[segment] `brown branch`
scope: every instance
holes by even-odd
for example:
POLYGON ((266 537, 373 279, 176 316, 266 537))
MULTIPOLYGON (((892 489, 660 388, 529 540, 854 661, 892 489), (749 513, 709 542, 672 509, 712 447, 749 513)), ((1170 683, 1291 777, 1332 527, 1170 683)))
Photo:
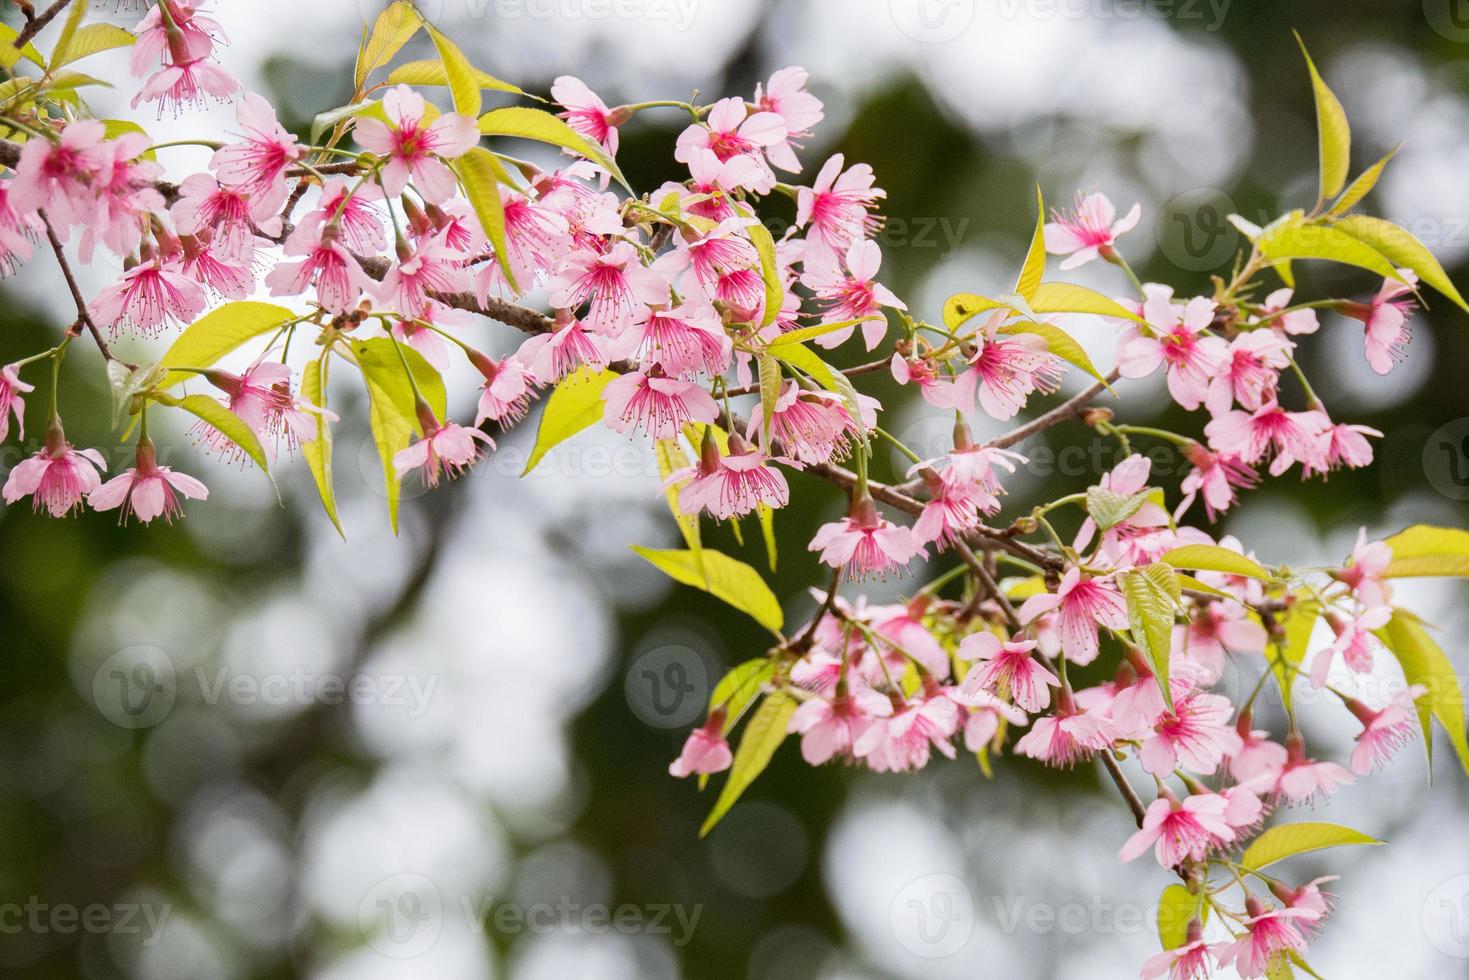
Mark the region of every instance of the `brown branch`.
POLYGON ((994 599, 1004 614, 1012 631, 1019 631, 1022 627, 1018 614, 1013 605, 1001 589, 989 569, 964 541, 956 541, 955 548, 974 574, 982 590, 994 599))
POLYGON ((1118 380, 1120 372, 1115 368, 1107 377, 1107 384, 1097 382, 1060 405, 1027 423, 986 443, 991 448, 1007 448, 1022 442, 1034 435, 1067 420, 1080 417, 1082 411, 1112 383, 1118 380))
MULTIPOLYGON (((111 352, 109 347, 91 316, 84 298, 66 257, 63 245, 45 213, 43 209, 37 213, 42 221, 46 234, 78 311, 78 322, 86 326, 103 356, 108 361, 118 360, 111 352)), ((131 369, 136 369, 136 365, 120 362, 131 369)))
POLYGON ((27 23, 18 33, 13 43, 13 47, 18 50, 24 49, 27 44, 73 1, 71 0, 58 0, 41 13, 30 17, 27 23))
MULTIPOLYGON (((838 369, 840 373, 849 378, 855 377, 875 372, 887 367, 890 363, 890 359, 883 359, 866 363, 845 369, 838 369)), ((730 389, 726 393, 732 397, 753 394, 760 392, 760 385, 756 384, 730 389)))
POLYGON ((1132 786, 1128 783, 1117 762, 1109 750, 1104 749, 1098 753, 1108 773, 1127 803, 1134 816, 1138 826, 1142 825, 1146 815, 1146 808, 1137 795, 1132 786))

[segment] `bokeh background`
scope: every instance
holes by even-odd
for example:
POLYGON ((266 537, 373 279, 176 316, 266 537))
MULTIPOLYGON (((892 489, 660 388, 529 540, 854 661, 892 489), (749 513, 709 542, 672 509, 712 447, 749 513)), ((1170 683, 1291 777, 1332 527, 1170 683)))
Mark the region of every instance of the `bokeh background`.
MULTIPOLYGON (((17 506, 0 511, 0 597, 5 681, 0 686, 0 974, 31 977, 622 978, 1125 978, 1157 947, 1149 907, 1168 879, 1150 862, 1114 863, 1131 823, 1113 792, 1084 770, 1061 776, 1006 758, 988 780, 969 757, 902 778, 805 767, 791 744, 707 841, 696 834, 713 797, 665 772, 721 670, 762 651, 760 628, 707 596, 672 586, 626 547, 674 545, 652 459, 635 444, 593 431, 519 479, 535 418, 470 476, 431 496, 409 495, 399 536, 388 533, 377 465, 347 385, 335 386, 345 542, 319 511, 303 465, 281 469, 282 507, 263 478, 198 458, 183 427, 156 436, 166 457, 207 478, 213 496, 175 527, 119 528, 108 514, 52 522, 17 506)), ((1306 74, 1290 30, 1300 29, 1354 124, 1354 170, 1407 140, 1368 205, 1428 241, 1462 285, 1469 271, 1469 6, 1458 0, 540 0, 429 0, 423 5, 484 69, 543 93, 557 74, 578 73, 611 102, 744 94, 782 65, 807 66, 829 117, 804 152, 808 177, 833 150, 872 164, 888 194, 884 276, 919 316, 934 319, 949 292, 1008 288, 1028 238, 1037 181, 1053 204, 1094 188, 1145 214, 1123 249, 1143 276, 1205 292, 1240 244, 1221 216, 1233 210, 1259 222, 1315 197, 1314 124, 1306 74)), ((1339 562, 1362 524, 1379 534, 1419 521, 1464 525, 1469 494, 1469 318, 1438 301, 1416 320, 1407 362, 1380 380, 1362 362, 1360 325, 1327 314, 1303 361, 1335 415, 1381 428, 1380 466, 1314 483, 1272 482, 1223 523, 1275 563, 1339 562)), ((1393 846, 1332 855, 1340 906, 1310 961, 1328 978, 1469 976, 1469 785, 1441 744, 1432 788, 1416 745, 1387 774, 1346 789, 1315 814, 1391 840, 1393 846)), ((221 0, 229 65, 304 135, 314 114, 346 101, 356 38, 377 0, 221 0)), ((41 350, 72 317, 58 277, 44 258, 4 285, 0 362, 41 350)), ((824 577, 803 545, 843 505, 832 488, 795 476, 796 504, 780 515, 781 562, 773 583, 794 621, 824 577)), ((1026 447, 1037 460, 1011 483, 1015 510, 1093 483, 1110 458, 1073 426, 1026 447)), ((75 442, 112 448, 101 367, 84 349, 67 361, 62 398, 75 442)), ((646 112, 624 131, 623 169, 641 189, 681 176, 670 154, 680 119, 646 112)), ((1469 585, 1405 584, 1399 594, 1435 623, 1461 671, 1469 662, 1469 585)), ((946 449, 947 428, 882 379, 890 428, 922 451, 946 449)), ((1190 429, 1157 386, 1129 384, 1127 419, 1190 429)), ((229 131, 225 107, 145 123, 159 140, 229 131)), ((1324 704, 1304 721, 1318 752, 1344 754, 1355 726, 1324 704)), ((1347 272, 1302 267, 1302 295, 1363 294, 1372 284, 1347 272)), ((1112 363, 1106 327, 1071 324, 1101 364, 1112 363)), ((1127 290, 1114 270, 1090 265, 1075 278, 1117 295, 1127 290)), ((760 564, 758 533, 741 546, 720 529, 713 544, 760 564)), ((100 114, 130 116, 123 85, 94 99, 100 114)), ((109 54, 84 67, 121 82, 126 55, 109 54)), ((484 344, 513 343, 504 327, 480 325, 484 344)), ((169 168, 201 167, 195 150, 177 149, 169 168)), ((39 397, 28 420, 33 442, 45 422, 39 397)), ((1299 859, 1303 881, 1329 865, 1299 859)), ((97 16, 129 18, 106 0, 97 16)))

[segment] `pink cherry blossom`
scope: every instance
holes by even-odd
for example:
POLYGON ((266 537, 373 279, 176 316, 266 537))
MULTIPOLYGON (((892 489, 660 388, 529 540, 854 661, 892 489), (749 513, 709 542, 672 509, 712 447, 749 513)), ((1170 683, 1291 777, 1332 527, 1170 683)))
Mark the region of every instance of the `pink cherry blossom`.
POLYGON ((1365 606, 1386 606, 1392 597, 1392 588, 1385 578, 1393 560, 1392 548, 1385 542, 1368 540, 1365 529, 1361 529, 1352 553, 1345 567, 1332 573, 1333 577, 1349 587, 1357 600, 1365 606))
POLYGON ((605 402, 604 421, 615 432, 625 432, 634 427, 642 428, 652 439, 674 439, 690 423, 708 424, 714 422, 720 411, 708 391, 694 383, 638 371, 623 375, 608 383, 602 394, 605 402))
POLYGON ((1308 945, 1301 928, 1318 919, 1320 915, 1307 909, 1273 908, 1268 909, 1256 898, 1252 896, 1246 900, 1248 932, 1223 948, 1218 957, 1222 966, 1233 966, 1241 977, 1262 977, 1273 957, 1284 951, 1293 951, 1298 954, 1304 953, 1308 945))
POLYGON ((856 242, 875 235, 880 221, 870 212, 887 194, 875 185, 875 176, 869 164, 858 163, 843 171, 845 157, 835 153, 821 168, 811 187, 798 188, 795 226, 806 229, 807 249, 820 249, 830 261, 846 252, 856 242))
POLYGON ((1021 623, 1032 623, 1044 613, 1057 611, 1056 625, 1060 636, 1061 648, 1069 660, 1080 665, 1091 663, 1099 652, 1098 627, 1119 631, 1128 625, 1128 616, 1125 602, 1114 584, 1103 578, 1082 578, 1079 568, 1069 568, 1063 576, 1056 593, 1040 593, 1027 599, 1019 611, 1021 623))
POLYGON ((850 755, 854 745, 874 723, 892 714, 892 705, 888 698, 869 689, 844 692, 840 690, 831 698, 814 697, 802 702, 792 715, 788 724, 789 732, 801 735, 801 755, 809 765, 821 765, 835 757, 850 755))
POLYGON ((1360 776, 1367 776, 1376 769, 1384 767, 1399 748, 1415 738, 1420 729, 1415 702, 1428 692, 1423 685, 1414 685, 1405 690, 1398 692, 1384 708, 1375 710, 1354 699, 1348 699, 1347 706, 1365 727, 1357 737, 1357 743, 1351 758, 1352 771, 1360 776))
POLYGON ((284 247, 284 254, 289 257, 301 257, 300 261, 279 263, 266 275, 264 282, 274 296, 296 296, 314 285, 317 300, 321 307, 331 313, 343 313, 353 306, 365 291, 376 288, 376 283, 368 277, 340 240, 340 233, 329 224, 323 227, 318 216, 303 222, 290 235, 284 247))
POLYGON ((1272 330, 1256 330, 1240 334, 1230 343, 1221 368, 1210 383, 1205 405, 1213 416, 1229 411, 1235 401, 1246 410, 1253 411, 1266 401, 1273 401, 1280 372, 1290 364, 1291 344, 1272 330))
POLYGON ((706 725, 691 732, 679 756, 669 767, 669 773, 676 778, 684 778, 695 773, 706 775, 721 772, 729 768, 733 760, 732 754, 724 735, 725 713, 722 709, 712 712, 706 725))
POLYGON ((963 691, 968 694, 983 690, 1012 701, 1023 710, 1034 713, 1048 707, 1051 701, 1049 688, 1059 686, 1060 681, 1053 673, 1033 659, 1032 652, 1038 644, 1034 640, 1002 641, 992 633, 980 632, 964 638, 957 653, 962 659, 979 661, 969 671, 963 682, 963 691))
MULTIPOLYGON (((773 437, 780 441, 787 455, 804 464, 817 464, 845 458, 853 440, 872 420, 855 420, 841 398, 833 393, 803 391, 793 382, 787 382, 781 390, 772 413, 770 429, 773 437)), ((762 431, 763 406, 757 404, 752 411, 745 438, 754 439, 762 431)))
POLYGON ((1341 311, 1347 315, 1362 321, 1365 326, 1364 342, 1366 359, 1373 371, 1382 376, 1390 372, 1395 363, 1404 359, 1410 338, 1407 321, 1416 306, 1410 296, 1417 286, 1418 278, 1410 269, 1398 269, 1399 279, 1386 279, 1376 296, 1366 304, 1356 303, 1342 305, 1341 311))
POLYGON ((1141 204, 1135 204, 1120 220, 1116 218, 1116 210, 1110 200, 1100 192, 1083 196, 1079 194, 1072 212, 1053 211, 1053 221, 1044 224, 1043 232, 1046 251, 1052 254, 1068 256, 1060 265, 1064 271, 1087 263, 1110 250, 1118 237, 1135 227, 1141 217, 1141 204))
POLYGON ((1004 335, 998 333, 998 321, 991 321, 976 339, 978 349, 970 360, 970 367, 956 378, 952 399, 954 406, 962 411, 973 405, 976 395, 980 406, 991 417, 1001 420, 1013 418, 1024 406, 1033 392, 1049 393, 1057 389, 1062 375, 1060 364, 1039 335, 1023 333, 1004 335))
POLYGON ((385 306, 413 318, 423 315, 433 302, 430 293, 450 294, 469 290, 469 277, 461 265, 462 256, 443 242, 441 237, 422 242, 417 248, 410 251, 405 248, 383 277, 376 291, 377 298, 385 306))
MULTIPOLYGON (((503 201, 507 258, 515 281, 515 289, 511 288, 505 277, 499 257, 486 264, 476 279, 476 294, 483 307, 492 289, 501 289, 508 295, 523 294, 534 287, 537 281, 546 271, 554 267, 572 247, 569 224, 564 216, 525 197, 507 190, 503 194, 503 201)), ((446 241, 455 248, 452 238, 446 235, 446 241)))
POLYGON ((1118 368, 1124 378, 1145 378, 1165 364, 1169 392, 1177 403, 1191 411, 1200 407, 1209 395, 1211 382, 1227 361, 1228 349, 1223 340, 1207 332, 1214 319, 1215 304, 1207 298, 1195 297, 1182 304, 1172 302, 1172 288, 1149 285, 1141 313, 1149 325, 1146 331, 1134 323, 1129 325, 1118 343, 1118 368))
POLYGON ((808 550, 820 552, 821 561, 832 567, 846 567, 850 579, 859 580, 870 577, 884 577, 892 571, 902 571, 914 557, 927 557, 925 549, 910 528, 892 524, 879 514, 870 497, 862 497, 853 502, 851 516, 823 525, 810 542, 808 550))
POLYGON ((21 395, 34 391, 34 387, 20 379, 18 367, 13 363, 0 368, 0 442, 8 438, 11 414, 13 414, 19 437, 24 440, 24 416, 25 408, 21 395))
POLYGON ((192 323, 207 307, 207 298, 203 289, 176 264, 155 260, 134 267, 123 274, 121 282, 104 288, 89 306, 90 315, 96 323, 116 333, 123 329, 132 329, 146 336, 152 336, 169 326, 192 323))
POLYGON ((1214 418, 1204 428, 1210 447, 1217 451, 1234 456, 1249 466, 1271 458, 1269 473, 1277 477, 1298 462, 1317 468, 1321 453, 1320 438, 1329 423, 1327 416, 1319 411, 1289 412, 1272 402, 1263 405, 1253 413, 1235 410, 1214 418))
POLYGON ((1172 980, 1204 980, 1213 975, 1214 964, 1221 945, 1205 943, 1202 938, 1202 930, 1191 923, 1189 937, 1184 944, 1155 955, 1144 962, 1141 972, 1142 980, 1155 980, 1166 975, 1172 980))
POLYGON ((480 141, 476 120, 454 113, 446 113, 425 126, 426 103, 422 97, 404 84, 385 92, 381 103, 386 122, 364 116, 357 118, 354 131, 357 143, 388 161, 381 171, 381 187, 388 197, 398 197, 411 181, 425 201, 439 205, 452 197, 458 184, 454 174, 443 161, 464 155, 480 141))
POLYGON ((116 159, 104 141, 105 129, 102 123, 94 120, 79 120, 68 125, 62 130, 58 140, 30 139, 22 146, 14 177, 8 185, 9 204, 20 213, 34 213, 42 207, 57 225, 58 234, 64 237, 67 229, 90 218, 95 200, 92 185, 110 180, 109 171, 116 159))
POLYGON ((775 178, 764 159, 763 152, 765 148, 784 143, 788 135, 787 127, 779 114, 767 111, 750 112, 743 100, 736 98, 726 98, 714 103, 703 124, 692 124, 679 135, 674 154, 676 160, 688 164, 697 150, 708 149, 722 162, 737 157, 746 157, 759 168, 759 180, 749 189, 766 194, 774 188, 775 178))
POLYGON ((1372 606, 1365 609, 1357 616, 1345 622, 1331 613, 1327 618, 1336 635, 1333 645, 1315 654, 1310 674, 1312 685, 1319 689, 1325 686, 1331 665, 1339 656, 1350 669, 1358 673, 1371 672, 1375 653, 1381 646, 1374 633, 1386 625, 1391 617, 1391 608, 1384 606, 1372 606))
POLYGON ((1015 743, 1015 752, 1054 767, 1067 768, 1099 751, 1107 749, 1113 741, 1112 727, 1107 718, 1089 709, 1081 709, 1069 703, 1063 691, 1055 713, 1035 719, 1029 732, 1015 743))
POLYGON ((440 424, 430 418, 423 421, 423 436, 395 454, 393 461, 394 470, 400 479, 416 469, 426 486, 437 486, 443 474, 452 479, 475 464, 481 453, 479 442, 494 449, 494 440, 477 428, 466 428, 452 422, 440 424))
POLYGON ((551 88, 551 97, 567 111, 560 114, 574 131, 600 145, 613 157, 617 154, 619 141, 618 126, 625 120, 626 112, 613 110, 582 81, 574 76, 562 75, 555 79, 551 88))
POLYGON ((258 224, 270 221, 279 214, 289 194, 286 171, 303 157, 305 150, 297 144, 297 139, 280 125, 274 108, 261 96, 248 92, 240 99, 237 109, 237 120, 244 131, 242 142, 227 145, 214 153, 209 165, 222 185, 236 189, 250 200, 250 215, 258 224))
POLYGON ((166 109, 172 109, 176 116, 186 105, 201 105, 211 98, 223 102, 240 89, 240 81, 233 75, 203 58, 190 61, 166 65, 149 77, 130 101, 133 108, 148 102, 159 102, 158 113, 160 119, 166 109))
POLYGON ((821 101, 805 89, 810 75, 804 68, 792 66, 774 72, 766 84, 756 86, 754 103, 760 111, 772 113, 780 118, 786 130, 785 137, 780 141, 766 146, 766 154, 771 163, 787 172, 798 173, 802 170, 793 148, 800 145, 794 142, 810 137, 813 129, 824 117, 824 109, 821 101))
POLYGON ((1321 762, 1304 755, 1304 741, 1300 735, 1294 733, 1286 739, 1287 759, 1275 787, 1277 794, 1288 802, 1295 804, 1311 803, 1334 793, 1340 786, 1351 784, 1356 780, 1345 768, 1333 762, 1321 762))
POLYGON ((135 467, 101 485, 89 494, 88 501, 96 511, 106 511, 121 508, 124 524, 129 513, 146 524, 161 515, 170 523, 184 511, 180 497, 203 500, 208 498, 207 487, 197 479, 156 464, 156 452, 151 442, 145 441, 138 445, 135 467))
POLYGON ((771 460, 735 434, 730 437, 729 453, 721 453, 712 438, 706 438, 699 466, 676 471, 665 482, 664 487, 688 481, 679 492, 679 511, 687 515, 695 515, 703 511, 722 521, 750 513, 761 505, 779 509, 789 503, 789 489, 785 477, 769 464, 771 460))
MULTIPOLYGON (((249 197, 237 188, 227 187, 208 174, 189 175, 179 186, 179 198, 170 211, 177 229, 183 235, 195 235, 212 231, 214 242, 222 255, 238 259, 248 259, 254 251, 254 235, 249 197)), ((278 235, 283 225, 278 214, 272 214, 267 220, 256 224, 266 235, 278 235)))
POLYGON ((27 496, 33 496, 33 510, 39 511, 43 506, 53 518, 61 518, 82 507, 84 499, 101 485, 98 469, 105 469, 105 461, 96 449, 76 450, 65 438, 58 423, 53 422, 45 447, 34 455, 18 463, 12 468, 0 494, 9 505, 27 496))
POLYGON ((1183 496, 1175 513, 1175 520, 1187 511, 1197 497, 1202 497, 1206 514, 1211 522, 1217 520, 1218 515, 1233 506, 1237 499, 1236 489, 1252 489, 1259 484, 1259 475, 1234 453, 1213 452, 1198 443, 1191 443, 1183 450, 1192 467, 1179 484, 1183 496))
MULTIPOLYGON (((867 319, 861 325, 863 339, 867 350, 873 350, 886 334, 888 325, 881 311, 884 307, 906 311, 906 304, 886 287, 875 281, 882 259, 881 250, 875 241, 857 241, 847 249, 844 259, 845 270, 824 262, 807 266, 802 280, 815 294, 824 307, 823 318, 826 322, 867 319)), ((839 345, 850 337, 855 327, 846 327, 815 338, 820 346, 831 348, 839 345)))
POLYGON ((1287 312, 1294 292, 1291 287, 1283 287, 1270 293, 1261 306, 1261 320, 1274 330, 1291 336, 1315 333, 1319 328, 1319 322, 1316 310, 1312 308, 1297 309, 1287 312))
POLYGON ((1234 839, 1234 830, 1224 819, 1227 800, 1215 793, 1194 793, 1180 801, 1165 791, 1164 795, 1153 801, 1148 807, 1141 827, 1121 848, 1118 857, 1124 863, 1135 859, 1152 847, 1158 863, 1165 868, 1176 867, 1188 859, 1202 860, 1211 849, 1234 839))
POLYGON ((312 217, 321 217, 323 226, 333 223, 340 226, 343 241, 349 249, 360 254, 374 254, 386 246, 387 240, 382 223, 382 215, 371 202, 381 196, 381 190, 372 185, 353 186, 339 178, 332 178, 323 184, 321 194, 312 217))
POLYGON ((566 255, 559 271, 548 281, 547 288, 551 303, 557 308, 573 310, 589 302, 588 312, 584 320, 589 330, 609 336, 619 335, 645 306, 665 304, 669 301, 669 284, 659 273, 642 265, 633 246, 627 242, 619 242, 606 252, 577 251, 566 255))
POLYGON ((1162 715, 1153 726, 1153 734, 1145 740, 1139 754, 1144 769, 1155 776, 1166 777, 1180 764, 1192 772, 1207 775, 1215 772, 1226 755, 1236 752, 1242 747, 1242 742, 1229 723, 1234 709, 1228 698, 1209 693, 1197 692, 1175 702, 1173 710, 1162 715))
POLYGON ((929 762, 932 748, 951 760, 957 753, 952 741, 959 724, 959 708, 953 700, 942 694, 927 697, 921 694, 894 708, 889 717, 879 719, 854 741, 851 753, 875 772, 905 772, 923 768, 929 762))

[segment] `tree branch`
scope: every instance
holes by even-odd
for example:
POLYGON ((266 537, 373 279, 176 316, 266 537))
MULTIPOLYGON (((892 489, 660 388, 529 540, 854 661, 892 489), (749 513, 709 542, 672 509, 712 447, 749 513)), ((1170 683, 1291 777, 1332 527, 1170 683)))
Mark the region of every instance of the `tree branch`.
POLYGON ((52 5, 41 13, 30 18, 27 23, 18 33, 13 43, 13 47, 18 50, 22 49, 61 12, 74 0, 57 0, 52 5))
MULTIPOLYGON (((65 254, 63 245, 45 213, 43 209, 38 212, 44 226, 46 234, 78 311, 78 322, 86 326, 103 356, 108 361, 117 360, 111 352, 109 347, 91 316, 86 303, 65 254)), ((119 362, 124 364, 131 369, 136 369, 136 365, 119 362)))
POLYGON ((1007 448, 1022 442, 1034 435, 1067 420, 1080 417, 1081 412, 1112 383, 1118 380, 1120 372, 1115 368, 1107 377, 1107 385, 1097 382, 1060 405, 1027 423, 986 443, 989 448, 1007 448))

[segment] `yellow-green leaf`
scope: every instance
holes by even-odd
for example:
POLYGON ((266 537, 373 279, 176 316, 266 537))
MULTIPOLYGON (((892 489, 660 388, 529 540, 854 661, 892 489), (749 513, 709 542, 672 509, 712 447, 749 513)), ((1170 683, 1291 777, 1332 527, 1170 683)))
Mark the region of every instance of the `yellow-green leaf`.
MULTIPOLYGON (((0 22, 0 68, 13 69, 22 56, 39 67, 45 67, 45 60, 32 42, 28 42, 23 49, 16 49, 14 43, 20 33, 9 25, 0 22)), ((81 3, 74 10, 84 7, 81 3)))
POLYGON ((1265 232, 1256 243, 1262 254, 1273 261, 1296 259, 1314 259, 1332 261, 1365 269, 1387 278, 1401 280, 1396 268, 1381 252, 1341 228, 1342 221, 1334 225, 1290 223, 1265 232))
POLYGON ((1075 339, 1055 325, 1033 320, 1023 320, 1006 326, 999 332, 1007 334, 1030 333, 1042 337, 1050 353, 1077 367, 1110 389, 1110 384, 1104 375, 1099 372, 1086 350, 1075 339))
POLYGON ((764 307, 760 327, 767 326, 777 318, 783 305, 785 293, 774 240, 769 231, 763 224, 756 223, 749 226, 747 231, 759 257, 765 290, 764 307))
MULTIPOLYGON (((403 64, 393 69, 387 78, 390 84, 402 84, 428 86, 449 86, 449 74, 444 62, 437 60, 421 60, 403 64)), ((472 76, 480 89, 516 94, 524 94, 521 88, 511 83, 504 81, 477 68, 471 67, 472 76)))
POLYGON ((757 518, 760 525, 767 556, 769 569, 773 573, 777 572, 778 556, 778 546, 775 531, 775 522, 774 509, 763 503, 757 506, 757 518))
POLYGON ((503 197, 499 191, 503 168, 495 156, 483 147, 474 147, 453 163, 453 167, 499 261, 500 270, 512 291, 520 291, 510 263, 507 240, 503 197))
POLYGON ((1084 313, 1143 322, 1142 318, 1114 300, 1089 288, 1072 284, 1055 282, 1041 284, 1030 299, 1031 309, 1037 314, 1066 313, 1084 313))
POLYGON ((1130 627, 1133 639, 1142 649, 1153 669, 1159 687, 1170 711, 1172 707, 1169 669, 1176 596, 1171 593, 1179 586, 1171 568, 1164 564, 1152 564, 1123 574, 1120 579, 1128 610, 1130 627))
POLYGON ((1003 302, 973 293, 959 293, 951 296, 945 301, 942 313, 944 322, 950 331, 955 331, 976 315, 1004 307, 1003 302))
POLYGON ((1432 576, 1469 576, 1469 530, 1429 525, 1414 525, 1389 538, 1385 542, 1392 551, 1393 559, 1385 573, 1387 577, 1432 576))
POLYGON ((422 429, 417 413, 414 391, 404 370, 402 358, 406 358, 420 391, 438 417, 445 419, 447 399, 443 382, 438 372, 414 349, 391 338, 375 338, 365 341, 353 341, 351 348, 368 390, 370 426, 384 471, 384 489, 393 533, 397 533, 401 486, 393 458, 409 445, 415 435, 422 435, 422 429))
MULTIPOLYGON (((669 507, 687 546, 697 558, 701 551, 701 532, 698 514, 687 515, 682 512, 679 505, 680 486, 670 485, 665 493, 669 507)), ((655 453, 661 477, 665 481, 675 472, 690 467, 690 462, 677 438, 655 440, 655 453)))
POLYGON ((1422 685, 1427 691, 1416 703, 1431 771, 1432 749, 1431 718, 1436 718, 1445 730, 1465 772, 1469 775, 1469 740, 1466 736, 1466 723, 1464 697, 1454 665, 1417 617, 1403 609, 1395 609, 1387 626, 1375 633, 1399 661, 1406 681, 1411 685, 1422 685))
POLYGON ((631 189, 616 163, 602 147, 577 133, 561 119, 543 110, 526 107, 509 107, 492 110, 479 118, 480 133, 489 136, 505 136, 529 139, 568 149, 599 164, 631 193, 631 189))
POLYGON ((702 569, 691 550, 657 550, 634 546, 632 550, 678 582, 704 590, 749 615, 773 633, 778 634, 783 625, 783 614, 780 604, 757 570, 746 564, 712 549, 702 550, 702 569))
POLYGON ((1208 908, 1202 904, 1202 894, 1193 894, 1183 884, 1173 884, 1166 887, 1160 897, 1157 918, 1158 931, 1162 947, 1166 950, 1176 949, 1184 944, 1190 923, 1208 908))
POLYGON ((135 35, 123 28, 112 24, 99 22, 80 28, 73 34, 64 50, 59 44, 53 54, 51 66, 52 70, 104 51, 132 45, 136 40, 135 35))
MULTIPOLYGON (((1410 269, 1423 281, 1447 297, 1462 309, 1469 311, 1469 306, 1434 255, 1422 241, 1405 229, 1385 220, 1364 215, 1351 215, 1334 223, 1332 227, 1376 251, 1393 267, 1410 269)), ((1391 278, 1399 278, 1395 271, 1391 278)))
MULTIPOLYGON (((159 365, 165 369, 184 367, 206 368, 253 338, 277 330, 298 319, 298 315, 290 309, 273 304, 250 301, 242 301, 227 304, 209 313, 185 329, 165 353, 159 365)), ((188 372, 172 370, 163 380, 162 387, 167 388, 182 382, 191 376, 188 372)))
POLYGON ((1345 214, 1365 197, 1376 185, 1387 164, 1395 155, 1401 147, 1400 143, 1355 179, 1333 204, 1327 212, 1328 217, 1334 218, 1345 214))
POLYGON ((1217 572, 1267 580, 1272 577, 1269 571, 1253 559, 1225 548, 1211 545, 1194 544, 1173 549, 1163 554, 1160 559, 1175 567, 1217 572))
POLYGON ((782 334, 769 342, 768 347, 775 347, 791 344, 801 343, 811 339, 844 329, 848 329, 869 321, 883 319, 877 316, 859 318, 837 321, 800 328, 782 334))
POLYGON ((62 27, 52 53, 48 70, 57 67, 65 57, 85 15, 88 4, 79 2, 74 2, 71 7, 69 14, 62 27))
POLYGON ((1270 661, 1270 666, 1282 695, 1282 703, 1288 712, 1292 711, 1293 684, 1308 653, 1310 640, 1322 611, 1321 605, 1307 593, 1296 592, 1292 603, 1284 613, 1277 615, 1277 621, 1283 632, 1282 640, 1272 643, 1275 652, 1270 661))
POLYGON ((606 385, 619 376, 615 372, 585 366, 560 381, 547 400, 541 416, 535 445, 521 476, 527 475, 534 470, 550 449, 602 419, 604 408, 602 395, 606 385))
POLYGON ((1334 824, 1317 822, 1301 822, 1271 827, 1260 834, 1246 850, 1239 862, 1245 868, 1258 871, 1288 857, 1332 847, 1354 845, 1375 845, 1383 842, 1353 829, 1334 824))
POLYGON ((481 85, 473 67, 457 44, 445 36, 431 25, 425 24, 426 28, 443 63, 455 110, 459 114, 473 118, 478 117, 483 105, 481 85))
POLYGON ((1014 291, 1028 301, 1033 300, 1042 282, 1046 258, 1044 239, 1045 210, 1041 189, 1037 184, 1036 192, 1038 215, 1029 249, 1014 291))
POLYGON ((770 442, 770 427, 781 388, 782 376, 780 362, 774 357, 768 354, 761 354, 758 359, 759 384, 762 412, 762 426, 763 444, 768 450, 770 442))
POLYGON ((178 401, 177 406, 194 415, 215 429, 237 446, 264 472, 269 473, 269 461, 254 430, 237 415, 215 399, 204 395, 190 395, 178 401))
POLYGON ((766 697, 744 730, 734 757, 730 772, 712 811, 700 829, 700 837, 705 837, 729 811, 742 794, 766 768, 786 736, 790 718, 798 705, 789 695, 777 692, 766 697))
POLYGON ((768 657, 758 657, 746 661, 732 668, 715 687, 709 701, 710 712, 720 708, 726 712, 723 731, 727 734, 746 708, 758 695, 764 683, 774 675, 775 661, 768 657))
POLYGON ((1343 188, 1349 171, 1350 143, 1350 129, 1346 115, 1340 103, 1321 77, 1298 33, 1297 38, 1308 67, 1314 96, 1318 129, 1318 143, 1320 198, 1323 202, 1338 194, 1343 188))
MULTIPOLYGON (((345 533, 339 517, 334 487, 332 454, 333 436, 327 417, 322 413, 313 413, 316 429, 316 438, 302 445, 302 451, 317 487, 324 509, 339 533, 345 538, 345 533)), ((303 370, 300 390, 302 399, 325 411, 330 355, 324 355, 307 363, 303 370)))
POLYGON ((413 5, 407 0, 397 0, 379 15, 370 31, 366 31, 359 52, 354 73, 354 81, 359 92, 370 73, 387 64, 416 33, 423 22, 413 5))

